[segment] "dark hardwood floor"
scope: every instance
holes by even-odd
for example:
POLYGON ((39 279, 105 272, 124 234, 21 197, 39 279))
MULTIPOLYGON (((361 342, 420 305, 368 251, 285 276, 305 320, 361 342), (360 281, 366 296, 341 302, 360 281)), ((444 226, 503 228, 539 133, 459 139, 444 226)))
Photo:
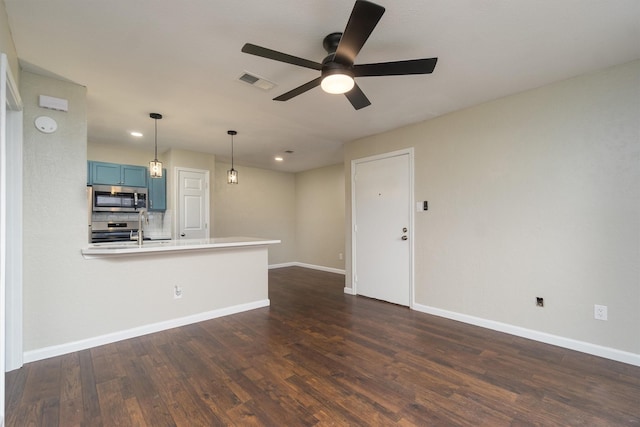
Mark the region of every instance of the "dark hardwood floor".
POLYGON ((271 307, 221 318, 32 363, 7 374, 6 426, 212 426, 216 425, 263 426, 361 425, 446 426, 528 426, 640 426, 640 368, 412 311, 399 306, 343 294, 344 276, 293 267, 269 271, 271 307))

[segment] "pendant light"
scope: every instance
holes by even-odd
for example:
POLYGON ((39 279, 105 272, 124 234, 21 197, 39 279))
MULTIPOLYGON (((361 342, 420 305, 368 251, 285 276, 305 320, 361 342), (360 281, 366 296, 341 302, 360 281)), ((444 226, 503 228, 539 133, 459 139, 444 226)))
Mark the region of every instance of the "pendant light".
POLYGON ((162 162, 159 161, 157 157, 157 120, 162 119, 162 115, 158 113, 150 113, 150 118, 154 119, 155 123, 155 153, 154 160, 150 161, 149 165, 149 169, 151 178, 162 178, 163 172, 163 167, 162 162))
POLYGON ((227 183, 230 184, 238 184, 238 172, 234 168, 233 142, 233 138, 237 133, 237 131, 233 130, 228 130, 227 132, 231 137, 231 169, 227 171, 227 183))

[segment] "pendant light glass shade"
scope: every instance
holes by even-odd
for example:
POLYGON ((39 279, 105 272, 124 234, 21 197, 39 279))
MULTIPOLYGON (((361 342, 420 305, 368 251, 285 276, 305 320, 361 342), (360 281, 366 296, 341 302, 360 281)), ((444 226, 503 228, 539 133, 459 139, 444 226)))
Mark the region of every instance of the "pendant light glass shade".
POLYGON ((234 169, 234 165, 233 144, 233 136, 237 134, 237 131, 233 130, 228 130, 227 133, 232 136, 231 137, 231 169, 227 171, 227 183, 230 184, 238 184, 238 171, 234 169))
POLYGON ((238 172, 234 169, 233 168, 227 171, 227 178, 228 184, 237 184, 238 182, 238 172))
POLYGON ((163 172, 163 164, 158 160, 157 155, 157 120, 162 119, 162 115, 158 113, 150 113, 150 117, 155 121, 155 152, 154 160, 150 161, 149 166, 150 178, 162 178, 163 172))
POLYGON ((162 162, 154 160, 150 161, 149 165, 150 177, 153 178, 162 178, 163 170, 163 166, 162 162))

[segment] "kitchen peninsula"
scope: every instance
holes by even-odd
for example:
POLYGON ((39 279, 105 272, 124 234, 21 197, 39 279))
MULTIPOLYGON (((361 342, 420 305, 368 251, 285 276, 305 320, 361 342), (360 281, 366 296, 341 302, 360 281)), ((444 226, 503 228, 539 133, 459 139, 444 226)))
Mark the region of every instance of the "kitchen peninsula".
POLYGON ((58 331, 60 337, 55 345, 41 347, 25 352, 25 363, 147 334, 246 311, 269 306, 268 287, 268 245, 280 243, 280 240, 239 237, 154 241, 145 241, 140 249, 135 241, 103 244, 92 244, 79 251, 78 256, 83 260, 73 274, 85 278, 71 295, 82 314, 78 319, 92 319, 93 328, 73 337, 64 335, 68 328, 58 331), (100 304, 88 303, 99 300, 100 304))

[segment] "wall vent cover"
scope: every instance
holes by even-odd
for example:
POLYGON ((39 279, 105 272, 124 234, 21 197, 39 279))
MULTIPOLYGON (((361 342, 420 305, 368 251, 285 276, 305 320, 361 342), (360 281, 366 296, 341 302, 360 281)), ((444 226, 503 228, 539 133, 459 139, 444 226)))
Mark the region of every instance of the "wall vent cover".
POLYGON ((273 89, 276 85, 276 84, 263 78, 257 76, 248 72, 244 72, 239 78, 239 80, 250 85, 266 91, 273 89))

